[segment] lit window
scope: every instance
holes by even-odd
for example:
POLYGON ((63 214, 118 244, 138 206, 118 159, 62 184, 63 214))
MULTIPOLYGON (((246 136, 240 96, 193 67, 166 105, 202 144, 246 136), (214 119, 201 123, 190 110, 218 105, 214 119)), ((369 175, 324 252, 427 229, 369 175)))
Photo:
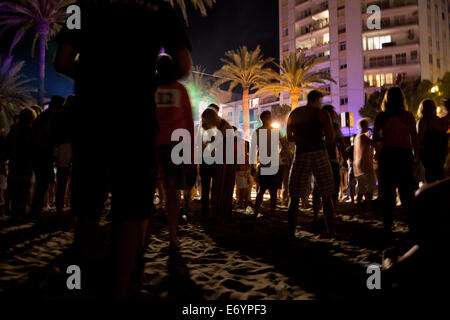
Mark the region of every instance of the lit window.
POLYGON ((386 84, 393 84, 393 75, 392 73, 388 73, 387 75, 386 73, 386 80, 385 78, 386 84))
POLYGON ((384 43, 388 43, 391 42, 391 36, 389 35, 385 36, 376 37, 368 38, 367 41, 367 49, 369 50, 382 49, 384 43))
POLYGON ((257 107, 259 104, 259 98, 253 98, 255 99, 251 99, 250 102, 250 108, 257 107))
POLYGON ((330 40, 329 35, 329 33, 327 33, 323 35, 323 43, 329 43, 329 38, 330 40))

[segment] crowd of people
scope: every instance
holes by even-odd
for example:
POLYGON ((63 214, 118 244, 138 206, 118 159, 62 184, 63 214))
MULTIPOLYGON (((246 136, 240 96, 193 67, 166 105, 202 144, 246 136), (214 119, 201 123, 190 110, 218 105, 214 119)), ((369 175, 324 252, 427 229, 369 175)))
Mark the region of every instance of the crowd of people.
POLYGON ((69 181, 72 159, 72 144, 70 122, 70 114, 72 106, 73 95, 65 99, 59 96, 53 96, 47 107, 43 111, 40 106, 35 106, 23 108, 10 128, 7 136, 2 139, 1 165, 3 214, 7 214, 17 219, 22 220, 27 217, 39 218, 43 210, 47 210, 51 207, 55 207, 58 214, 63 217, 65 207, 70 207, 70 185, 69 181))
MULTIPOLYGON (((315 222, 322 206, 328 235, 336 238, 335 224, 339 200, 345 200, 364 206, 381 208, 386 235, 392 232, 393 212, 397 199, 396 189, 412 230, 415 230, 414 194, 422 182, 429 184, 445 178, 444 165, 447 155, 449 117, 438 117, 436 102, 429 100, 421 101, 417 125, 414 116, 408 109, 402 89, 395 87, 388 89, 373 125, 369 119, 361 119, 358 124, 360 132, 349 140, 342 135, 338 116, 332 105, 322 106, 322 94, 314 89, 308 93, 306 106, 293 109, 286 120, 286 136, 273 131, 271 111, 263 111, 260 116, 262 126, 255 131, 269 129, 264 142, 257 133, 257 147, 264 143, 270 151, 271 134, 279 134, 277 173, 272 175, 261 174, 261 170, 271 165, 266 163, 250 164, 250 141, 245 141, 239 131, 219 115, 219 107, 213 103, 201 113, 201 125, 195 129, 187 90, 178 80, 186 76, 191 69, 190 44, 178 18, 168 4, 162 2, 149 10, 127 4, 89 4, 88 32, 64 29, 57 37, 59 46, 55 59, 55 67, 58 72, 75 79, 75 95, 67 97, 53 96, 47 108, 27 107, 22 109, 3 144, 0 165, 0 195, 8 214, 19 219, 40 217, 44 207, 54 202, 58 215, 65 215, 64 208, 70 204, 71 211, 77 218, 75 243, 79 251, 83 267, 89 272, 98 261, 96 249, 99 220, 107 197, 112 196, 113 242, 112 259, 114 267, 113 295, 117 298, 128 297, 137 272, 139 258, 145 248, 149 219, 156 189, 167 214, 170 250, 179 251, 177 227, 180 217, 189 218, 192 214, 191 201, 194 195, 201 195, 201 218, 224 224, 231 220, 233 210, 242 209, 258 218, 266 191, 270 192, 270 215, 277 214, 278 197, 281 190, 281 205, 288 206, 289 236, 295 238, 299 207, 309 207, 311 196, 315 222), (218 131, 237 148, 244 146, 245 163, 174 164, 171 155, 178 141, 172 141, 173 130, 186 129, 194 137, 196 131, 208 133, 218 131), (103 27, 104 19, 110 19, 112 30, 105 34, 103 27), (231 138, 225 132, 233 128, 236 134, 231 138), (161 47, 165 48, 166 54, 158 55, 161 47), (149 87, 156 100, 149 99, 149 87), (121 48, 117 43, 127 43, 121 48)), ((225 159, 227 140, 218 146, 208 137, 200 147, 213 153, 220 147, 225 159)), ((193 158, 195 144, 191 141, 193 158)))

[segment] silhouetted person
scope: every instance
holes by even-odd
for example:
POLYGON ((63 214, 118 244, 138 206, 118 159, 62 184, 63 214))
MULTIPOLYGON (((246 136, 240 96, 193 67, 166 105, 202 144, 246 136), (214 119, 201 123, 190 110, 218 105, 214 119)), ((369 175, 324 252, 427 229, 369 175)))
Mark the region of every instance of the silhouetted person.
POLYGON ((317 91, 313 90, 308 93, 308 101, 306 106, 297 108, 292 111, 288 119, 287 128, 287 134, 288 140, 296 142, 296 152, 290 175, 289 186, 289 190, 291 201, 289 208, 289 232, 291 237, 295 236, 295 229, 297 222, 298 207, 300 198, 307 196, 308 192, 308 186, 311 182, 311 175, 314 175, 319 194, 322 198, 324 213, 327 222, 327 226, 330 236, 335 236, 334 223, 334 210, 332 198, 336 191, 336 187, 329 159, 323 139, 324 135, 326 143, 333 143, 335 139, 335 135, 331 119, 328 113, 321 109, 321 102, 322 94, 317 91))
POLYGON ((419 118, 417 125, 418 137, 421 149, 420 156, 422 162, 425 169, 425 179, 428 184, 444 178, 444 164, 447 156, 448 136, 447 132, 449 124, 450 114, 443 118, 437 117, 437 108, 435 102, 429 99, 425 99, 420 104, 418 112, 419 118))
MULTIPOLYGON (((214 175, 214 170, 215 164, 208 164, 203 161, 200 165, 200 173, 202 193, 201 196, 201 213, 203 218, 209 217, 210 211, 210 192, 212 183, 212 179, 214 175)), ((214 104, 210 104, 207 108, 217 113, 219 112, 219 107, 214 104)), ((203 137, 202 140, 202 154, 207 144, 203 142, 203 137)), ((204 129, 202 125, 199 129, 199 134, 202 134, 202 138, 204 129)))
POLYGON ((29 202, 33 172, 33 164, 32 160, 33 152, 33 147, 32 124, 36 117, 36 113, 30 108, 24 108, 19 115, 18 122, 12 126, 7 137, 6 146, 6 157, 9 161, 8 170, 8 178, 7 182, 8 186, 7 193, 7 201, 6 206, 11 205, 11 210, 14 217, 24 217, 29 202))
POLYGON ((180 245, 177 235, 178 217, 180 206, 180 191, 186 189, 186 177, 188 166, 192 166, 194 141, 194 126, 191 106, 188 93, 184 85, 176 81, 174 74, 174 63, 172 58, 168 54, 164 54, 159 57, 157 65, 158 77, 158 89, 156 93, 156 100, 158 124, 159 130, 157 136, 157 143, 158 161, 163 177, 166 194, 166 206, 168 217, 168 224, 170 248, 174 249, 178 249, 180 245), (189 131, 191 142, 191 164, 174 164, 171 157, 172 150, 180 141, 172 141, 172 133, 178 129, 183 129, 189 131))
POLYGON ((359 120, 358 124, 361 130, 360 134, 357 135, 354 142, 354 160, 353 164, 354 170, 354 174, 358 183, 358 203, 361 203, 363 196, 364 196, 366 204, 370 204, 376 188, 376 179, 373 166, 374 158, 374 152, 375 142, 368 136, 369 130, 369 120, 365 118, 359 120))
MULTIPOLYGON (((223 156, 223 164, 215 163, 212 180, 211 201, 212 215, 214 220, 222 223, 230 220, 232 211, 233 189, 234 191, 236 168, 236 162, 230 164, 226 162, 227 156, 227 140, 226 130, 232 130, 232 126, 225 120, 220 117, 216 111, 208 107, 202 114, 202 125, 204 130, 211 131, 220 131, 222 135, 223 139, 219 144, 214 147, 210 142, 205 148, 209 148, 208 154, 212 155, 213 158, 218 149, 221 148, 223 156)), ((233 135, 231 143, 234 149, 234 155, 236 155, 236 142, 233 135)), ((209 194, 208 190, 203 190, 202 186, 202 196, 205 191, 209 194)))
POLYGON ((56 178, 56 209, 60 218, 63 213, 66 192, 73 156, 72 152, 73 128, 72 117, 71 113, 73 111, 75 100, 75 96, 71 95, 65 101, 62 112, 55 115, 53 121, 51 131, 51 137, 56 168, 57 169, 56 178))
MULTIPOLYGON (((270 212, 272 215, 275 211, 277 202, 277 191, 281 188, 282 180, 282 173, 278 167, 277 173, 272 175, 262 175, 260 172, 258 175, 258 180, 259 188, 258 193, 255 200, 254 211, 254 217, 257 218, 259 210, 263 200, 263 197, 266 191, 269 190, 270 196, 270 212)), ((265 145, 268 155, 266 156, 271 157, 270 153, 272 149, 271 146, 271 135, 276 133, 272 133, 272 115, 270 111, 263 111, 260 116, 262 122, 262 126, 256 129, 256 136, 258 149, 260 151, 261 145, 265 145), (262 130, 266 130, 266 141, 261 141, 260 132, 262 130)), ((274 164, 269 163, 265 164, 261 163, 259 165, 259 170, 263 167, 269 167, 274 164)))
POLYGON ((386 253, 383 263, 384 272, 382 276, 382 289, 389 289, 395 284, 396 290, 401 298, 410 297, 416 299, 430 298, 434 300, 439 299, 448 299, 449 278, 445 276, 447 272, 447 265, 443 263, 450 244, 448 233, 450 226, 450 207, 448 199, 450 192, 450 177, 434 183, 425 185, 418 191, 414 202, 417 224, 413 245, 407 252, 399 256, 393 251, 386 253))
MULTIPOLYGON (((345 149, 345 141, 340 129, 339 122, 338 124, 339 118, 332 105, 326 105, 321 109, 327 112, 332 120, 332 124, 335 138, 331 143, 327 143, 326 147, 333 175, 334 183, 335 181, 336 190, 332 198, 334 207, 335 207, 339 197, 340 179, 341 179, 340 172, 340 162, 338 156, 338 151, 343 159, 347 160, 347 155, 345 149)), ((317 219, 320 208, 321 203, 320 198, 318 191, 317 185, 314 183, 313 196, 313 206, 314 220, 317 224, 317 219)))
POLYGON ((412 218, 413 203, 415 184, 413 173, 413 163, 418 161, 419 157, 418 153, 419 149, 414 117, 411 112, 408 112, 405 98, 402 90, 397 87, 392 87, 386 93, 382 105, 382 111, 376 117, 374 125, 374 140, 376 143, 376 148, 380 175, 379 179, 380 183, 380 191, 382 199, 382 206, 384 221, 384 228, 387 233, 391 232, 393 221, 393 211, 396 201, 396 189, 398 188, 403 209, 407 212, 410 218, 412 218))
POLYGON ((31 212, 34 217, 39 217, 43 207, 46 193, 48 190, 51 183, 55 180, 54 173, 54 161, 51 131, 52 125, 55 115, 62 112, 65 99, 62 97, 56 95, 52 97, 48 108, 37 117, 33 124, 33 138, 34 142, 33 151, 33 167, 36 183, 32 204, 31 212))
POLYGON ((347 179, 348 189, 348 196, 351 202, 354 203, 355 189, 356 183, 356 179, 354 175, 353 164, 354 158, 353 160, 354 150, 354 140, 356 136, 357 135, 352 135, 354 136, 350 137, 350 141, 351 145, 345 149, 348 156, 348 165, 349 167, 347 179))
POLYGON ((72 177, 72 208, 79 218, 77 241, 81 246, 84 257, 95 267, 98 224, 106 196, 106 184, 110 181, 112 196, 111 210, 113 222, 114 272, 115 276, 113 295, 117 298, 126 298, 132 290, 133 276, 138 272, 136 263, 144 249, 144 245, 154 189, 156 120, 154 94, 156 90, 155 71, 158 54, 162 46, 174 61, 176 79, 187 76, 191 69, 190 45, 181 22, 169 3, 161 0, 120 2, 100 1, 80 1, 81 13, 81 29, 63 30, 56 39, 59 45, 54 64, 57 71, 75 79, 76 107, 74 113, 75 128, 73 146, 74 155, 72 177), (131 163, 127 170, 122 170, 125 163, 131 163))

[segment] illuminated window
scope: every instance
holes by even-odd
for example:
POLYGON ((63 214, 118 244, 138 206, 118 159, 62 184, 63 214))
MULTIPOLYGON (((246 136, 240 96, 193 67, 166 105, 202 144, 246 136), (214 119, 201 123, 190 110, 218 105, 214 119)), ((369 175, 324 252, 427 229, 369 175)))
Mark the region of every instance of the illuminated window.
POLYGON ((386 73, 386 80, 385 78, 386 84, 393 84, 393 75, 392 73, 388 73, 387 75, 386 73))
POLYGON ((253 108, 258 106, 259 104, 259 98, 253 98, 255 99, 251 99, 250 102, 250 108, 253 108))
MULTIPOLYGON (((391 42, 391 36, 389 35, 385 36, 367 38, 367 50, 371 50, 382 49, 384 43, 388 43, 391 42)), ((365 42, 364 44, 364 48, 366 48, 365 42)))
POLYGON ((371 73, 368 77, 368 81, 370 86, 372 87, 374 85, 374 81, 373 76, 371 73))
POLYGON ((323 35, 323 42, 324 44, 329 43, 329 33, 327 33, 323 35))
POLYGON ((377 87, 381 87, 382 80, 381 79, 381 74, 376 74, 376 85, 377 87))

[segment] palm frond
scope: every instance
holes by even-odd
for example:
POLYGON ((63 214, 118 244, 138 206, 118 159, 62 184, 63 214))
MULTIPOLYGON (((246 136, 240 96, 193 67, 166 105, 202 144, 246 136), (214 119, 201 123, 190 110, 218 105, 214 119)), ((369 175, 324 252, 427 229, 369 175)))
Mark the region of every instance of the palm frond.
POLYGON ((326 74, 320 72, 312 71, 319 62, 313 57, 307 57, 305 51, 302 51, 297 54, 292 52, 284 57, 280 63, 273 63, 281 72, 279 73, 273 71, 268 74, 269 81, 265 81, 259 82, 257 86, 258 88, 257 94, 266 95, 274 94, 278 95, 282 92, 286 92, 298 94, 310 90, 315 89, 325 93, 329 93, 318 85, 336 81, 333 78, 326 74))
MULTIPOLYGON (((208 15, 207 14, 207 8, 211 8, 216 1, 217 0, 190 0, 191 5, 197 10, 204 16, 208 15)), ((185 0, 168 0, 172 7, 178 6, 186 23, 188 23, 188 20, 186 6, 185 0)))
POLYGON ((255 50, 249 51, 245 45, 235 50, 227 51, 224 58, 220 59, 224 64, 221 69, 215 72, 214 76, 221 78, 215 82, 216 87, 217 87, 230 81, 229 91, 230 91, 238 85, 240 85, 244 88, 250 89, 261 81, 265 81, 270 74, 270 70, 265 66, 274 60, 271 58, 264 58, 259 46, 257 46, 255 50))
POLYGON ((13 62, 13 56, 9 56, 5 58, 0 57, 0 110, 11 116, 17 114, 23 107, 36 103, 32 97, 32 94, 37 90, 28 84, 35 79, 29 79, 20 73, 24 63, 23 61, 19 62, 13 62))

